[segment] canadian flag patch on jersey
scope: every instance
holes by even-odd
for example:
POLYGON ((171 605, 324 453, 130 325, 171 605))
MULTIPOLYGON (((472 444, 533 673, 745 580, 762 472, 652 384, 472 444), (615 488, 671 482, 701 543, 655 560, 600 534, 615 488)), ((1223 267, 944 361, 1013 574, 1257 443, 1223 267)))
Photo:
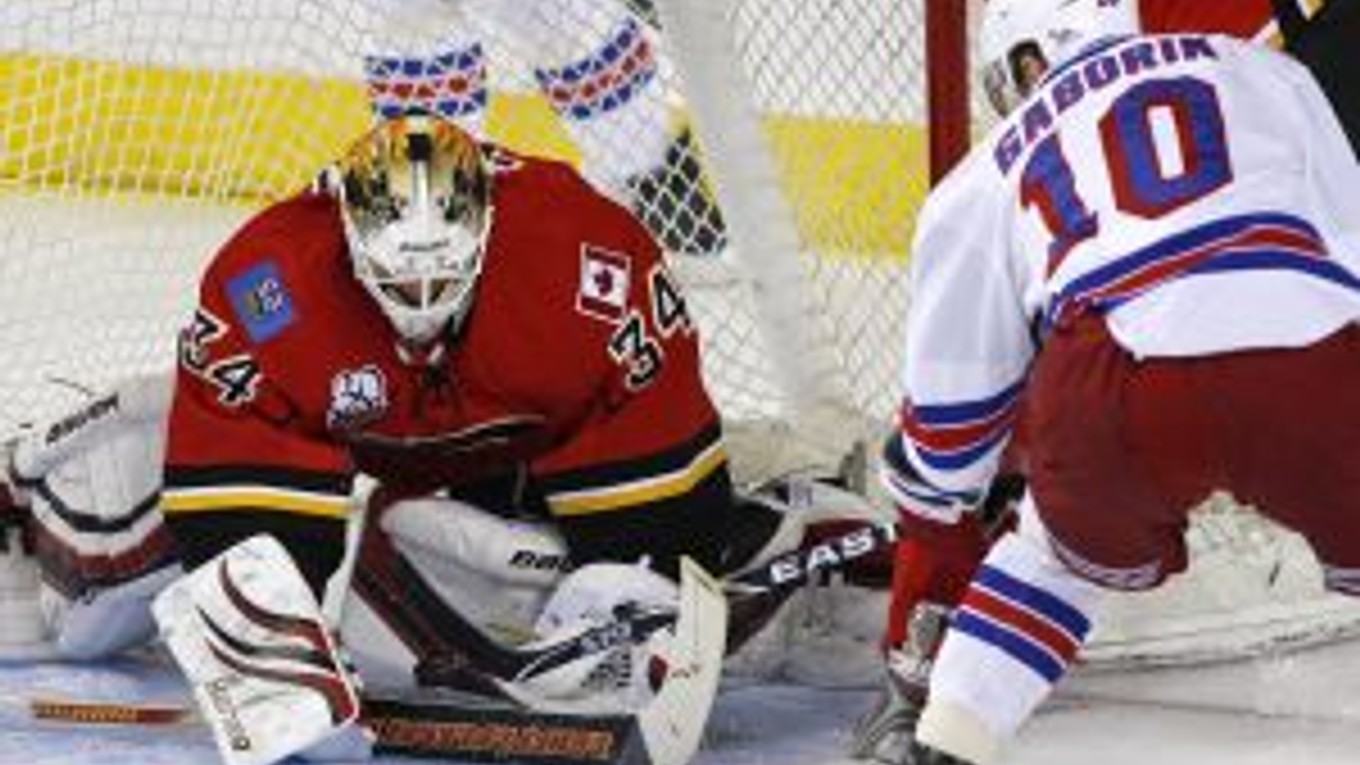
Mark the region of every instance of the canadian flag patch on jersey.
POLYGON ((582 247, 580 279, 576 305, 578 311, 588 316, 614 323, 619 322, 625 314, 631 273, 630 256, 587 244, 582 247))

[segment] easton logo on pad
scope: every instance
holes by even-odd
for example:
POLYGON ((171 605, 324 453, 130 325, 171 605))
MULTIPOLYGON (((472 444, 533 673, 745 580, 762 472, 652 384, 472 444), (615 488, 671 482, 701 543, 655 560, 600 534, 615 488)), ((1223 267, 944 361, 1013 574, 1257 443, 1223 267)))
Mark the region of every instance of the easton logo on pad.
POLYGON ((588 244, 582 246, 580 280, 576 303, 577 310, 585 315, 612 323, 621 321, 626 311, 631 275, 631 262, 629 256, 588 244))
POLYGON ((262 343, 275 337, 296 319, 291 297, 285 288, 276 263, 272 261, 264 261, 227 282, 226 289, 229 300, 238 318, 253 342, 262 343))

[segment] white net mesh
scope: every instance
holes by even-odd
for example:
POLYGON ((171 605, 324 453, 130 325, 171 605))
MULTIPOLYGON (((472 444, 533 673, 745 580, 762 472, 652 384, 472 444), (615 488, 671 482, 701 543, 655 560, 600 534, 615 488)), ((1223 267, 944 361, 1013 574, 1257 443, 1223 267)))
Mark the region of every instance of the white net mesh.
MULTIPOLYGON (((492 89, 485 132, 514 147, 581 161, 576 136, 546 106, 523 48, 549 40, 572 52, 607 36, 620 13, 612 0, 559 0, 513 4, 472 0, 217 2, 102 0, 58 4, 23 0, 0 7, 0 80, 5 87, 0 199, 3 282, 0 286, 0 343, 7 357, 0 374, 0 423, 7 429, 59 406, 63 395, 42 381, 52 377, 94 387, 126 372, 167 365, 174 332, 191 302, 198 269, 240 221, 256 208, 299 189, 370 118, 362 74, 363 55, 374 51, 422 54, 480 43, 492 89), (558 38, 542 30, 568 29, 558 38)), ((810 336, 834 355, 835 386, 866 436, 891 414, 903 295, 901 286, 913 207, 925 189, 920 2, 743 0, 731 7, 732 48, 750 88, 731 94, 753 102, 768 138, 779 183, 797 222, 797 250, 774 256, 804 261, 810 336)), ((780 342, 756 321, 738 246, 711 256, 675 256, 706 338, 709 380, 722 410, 734 423, 758 421, 784 435, 791 408, 769 346, 780 342)), ((610 187, 610 165, 637 167, 638 146, 653 140, 623 127, 584 169, 610 187)), ((661 75, 675 135, 688 123, 681 81, 653 27, 644 32, 661 50, 661 75)), ((701 184, 633 202, 661 207, 659 228, 678 224, 685 197, 709 194, 701 184)), ((830 455, 842 447, 795 429, 795 441, 830 455)), ((787 358, 810 354, 812 349, 780 347, 787 358)), ((753 464, 752 476, 774 468, 753 464)))

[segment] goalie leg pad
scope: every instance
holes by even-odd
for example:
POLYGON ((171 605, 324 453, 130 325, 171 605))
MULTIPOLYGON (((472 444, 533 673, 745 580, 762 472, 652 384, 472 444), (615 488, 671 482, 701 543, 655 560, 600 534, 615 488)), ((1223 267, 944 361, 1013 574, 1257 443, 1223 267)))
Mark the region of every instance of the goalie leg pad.
MULTIPOLYGON (((838 485, 835 478, 793 472, 772 480, 744 494, 735 518, 724 565, 730 579, 739 579, 767 567, 783 557, 807 551, 806 569, 781 565, 769 572, 788 579, 769 581, 770 586, 814 576, 821 567, 835 566, 847 582, 874 582, 884 579, 891 565, 886 554, 875 545, 835 544, 835 540, 873 540, 876 528, 892 517, 872 505, 866 498, 838 485)), ((796 588, 785 586, 761 587, 752 592, 739 587, 729 587, 730 623, 728 653, 736 653, 773 623, 796 588)))
POLYGON ((51 632, 56 657, 67 661, 91 661, 113 656, 145 644, 155 637, 157 630, 151 611, 151 603, 160 592, 175 581, 182 573, 177 564, 152 571, 132 580, 100 591, 92 597, 73 601, 57 590, 43 584, 40 591, 40 602, 44 623, 51 632))
POLYGON ((163 591, 152 606, 164 640, 188 681, 227 765, 269 765, 306 750, 353 738, 360 707, 357 689, 340 657, 309 586, 280 542, 262 534, 232 547, 163 591))
MULTIPOLYGON (((864 497, 836 484, 835 479, 790 473, 770 481, 744 494, 740 513, 767 517, 759 533, 747 534, 748 539, 734 541, 725 565, 729 575, 737 575, 765 564, 777 557, 796 549, 813 537, 818 540, 840 534, 856 526, 870 525, 893 519, 891 515, 875 507, 864 497)), ((754 529, 757 523, 746 523, 754 529)))
POLYGON ((533 636, 533 623, 568 565, 566 546, 551 524, 509 520, 456 500, 424 498, 400 501, 377 511, 380 517, 366 528, 351 589, 345 599, 341 628, 345 643, 366 679, 385 688, 403 688, 425 683, 444 684, 432 676, 416 677, 446 663, 449 657, 465 657, 476 663, 480 646, 489 640, 520 642, 533 636))
POLYGON ((33 557, 28 537, 29 517, 27 509, 19 506, 13 499, 4 485, 0 482, 0 663, 7 660, 26 661, 47 658, 51 655, 51 646, 39 604, 39 579, 37 562, 33 557))
POLYGON ((82 660, 103 657, 145 641, 155 633, 148 602, 178 571, 170 538, 157 508, 164 446, 164 422, 171 392, 168 375, 130 379, 105 395, 90 398, 61 417, 32 428, 14 442, 9 468, 14 487, 14 505, 24 503, 24 540, 31 546, 41 582, 37 593, 41 631, 57 658, 82 660))
MULTIPOLYGON (((568 552, 560 534, 552 523, 511 520, 458 500, 433 498, 399 501, 383 511, 378 527, 391 537, 393 546, 437 587, 446 587, 455 592, 471 578, 483 580, 500 595, 505 587, 525 588, 542 593, 555 587, 568 567, 568 552)), ((535 614, 542 605, 541 598, 535 605, 535 614)))

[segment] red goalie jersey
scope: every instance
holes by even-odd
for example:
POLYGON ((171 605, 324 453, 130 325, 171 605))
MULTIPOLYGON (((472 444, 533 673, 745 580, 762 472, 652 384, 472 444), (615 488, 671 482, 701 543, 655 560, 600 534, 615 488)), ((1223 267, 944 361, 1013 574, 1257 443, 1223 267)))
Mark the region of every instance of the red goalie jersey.
POLYGON ((577 563, 601 559, 633 560, 649 554, 666 570, 684 553, 715 566, 731 494, 718 417, 701 381, 696 334, 680 292, 650 237, 632 216, 588 187, 570 167, 491 149, 491 227, 470 314, 428 357, 414 358, 353 272, 337 202, 328 194, 308 193, 275 205, 251 220, 219 253, 204 277, 195 318, 180 338, 180 368, 170 428, 163 508, 194 564, 263 523, 292 532, 279 533, 314 581, 329 565, 306 565, 314 541, 323 536, 326 561, 333 561, 337 522, 316 534, 325 519, 342 519, 355 473, 370 473, 388 489, 407 496, 450 487, 454 492, 495 481, 510 483, 558 520, 577 563))

